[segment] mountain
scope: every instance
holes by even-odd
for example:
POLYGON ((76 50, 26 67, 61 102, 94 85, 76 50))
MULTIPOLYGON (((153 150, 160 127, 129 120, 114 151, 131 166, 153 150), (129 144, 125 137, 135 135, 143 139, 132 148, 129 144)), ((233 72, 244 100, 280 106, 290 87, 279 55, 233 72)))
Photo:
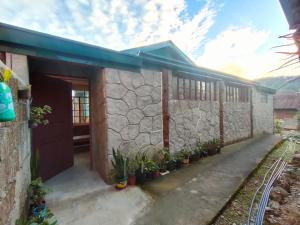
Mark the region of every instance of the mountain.
POLYGON ((276 91, 279 92, 300 92, 300 76, 280 76, 278 77, 272 77, 262 78, 255 80, 257 82, 264 86, 278 90, 276 91))

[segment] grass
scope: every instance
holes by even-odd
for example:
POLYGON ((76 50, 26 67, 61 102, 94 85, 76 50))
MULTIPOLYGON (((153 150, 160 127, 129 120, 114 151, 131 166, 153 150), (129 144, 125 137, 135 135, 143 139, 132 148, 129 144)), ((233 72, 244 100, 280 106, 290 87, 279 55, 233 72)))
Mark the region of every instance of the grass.
MULTIPOLYGON (((243 187, 237 193, 234 198, 228 205, 220 216, 218 217, 214 223, 214 225, 230 225, 234 223, 238 225, 241 224, 245 224, 246 220, 247 220, 249 207, 251 203, 254 194, 256 190, 260 185, 262 181, 264 176, 269 168, 282 154, 285 150, 289 142, 285 142, 279 146, 270 153, 256 170, 248 179, 245 183, 243 187)), ((291 160, 294 153, 294 149, 290 149, 285 156, 284 160, 288 162, 291 160)), ((255 207, 259 200, 262 193, 258 193, 254 205, 255 207)), ((299 145, 295 148, 299 147, 299 145)))

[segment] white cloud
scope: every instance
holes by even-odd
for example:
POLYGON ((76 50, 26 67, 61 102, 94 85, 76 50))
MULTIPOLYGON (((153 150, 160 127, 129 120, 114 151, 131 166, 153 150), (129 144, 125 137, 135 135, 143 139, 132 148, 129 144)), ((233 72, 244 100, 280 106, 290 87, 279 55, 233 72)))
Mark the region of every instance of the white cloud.
POLYGON ((300 70, 291 67, 273 72, 269 72, 277 68, 285 62, 284 58, 282 55, 275 53, 275 51, 269 43, 271 39, 269 32, 262 30, 258 30, 251 27, 238 28, 230 27, 221 33, 214 39, 208 41, 204 48, 203 54, 197 59, 197 63, 202 66, 245 77, 249 79, 253 79, 264 76, 293 75, 300 74, 300 70))
POLYGON ((117 50, 124 49, 171 39, 184 51, 191 56, 199 48, 209 29, 213 25, 216 12, 210 1, 192 16, 188 14, 185 0, 136 0, 132 1, 114 0, 82 0, 74 1, 46 0, 42 1, 32 0, 15 0, 13 1, 4 1, 1 7, 0 21, 3 22, 52 34, 90 43, 117 50), (189 37, 189 42, 185 42, 187 37, 189 37))

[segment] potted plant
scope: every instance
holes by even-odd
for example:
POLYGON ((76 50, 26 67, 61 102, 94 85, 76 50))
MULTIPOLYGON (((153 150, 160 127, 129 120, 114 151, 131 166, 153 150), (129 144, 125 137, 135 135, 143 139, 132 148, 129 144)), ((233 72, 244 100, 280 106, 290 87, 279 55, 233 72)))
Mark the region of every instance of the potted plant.
POLYGON ((145 167, 145 163, 147 162, 148 158, 146 152, 138 152, 135 157, 136 162, 137 162, 136 179, 137 184, 143 184, 146 180, 147 179, 145 167))
POLYGON ((149 159, 145 164, 145 170, 148 177, 148 178, 152 178, 152 179, 156 177, 160 176, 159 167, 155 161, 151 159, 149 159))
POLYGON ((45 105, 41 107, 32 107, 31 110, 30 115, 29 126, 30 128, 34 128, 38 126, 39 125, 47 125, 49 123, 48 119, 45 118, 47 114, 51 114, 52 110, 51 106, 45 105))
POLYGON ((212 140, 207 142, 204 147, 206 148, 204 149, 208 152, 206 153, 211 156, 211 155, 215 155, 216 154, 220 151, 221 145, 221 141, 218 139, 215 138, 213 139, 212 140))
POLYGON ((29 187, 30 199, 30 206, 32 213, 35 209, 35 211, 45 208, 45 198, 46 194, 51 190, 43 187, 41 178, 40 177, 36 179, 31 181, 31 183, 29 187))
POLYGON ((134 186, 135 184, 136 186, 136 171, 138 168, 138 163, 135 157, 134 156, 130 156, 132 157, 129 157, 128 162, 128 185, 134 186))
POLYGON ((157 163, 159 167, 159 171, 163 173, 167 171, 168 169, 168 165, 167 165, 170 158, 170 154, 168 150, 164 148, 162 150, 161 148, 158 152, 157 163))
POLYGON ((122 189, 126 188, 128 179, 127 172, 127 168, 128 158, 122 155, 121 151, 118 149, 116 152, 114 148, 113 151, 113 158, 112 163, 114 170, 114 176, 116 183, 115 187, 118 189, 122 189))
POLYGON ((31 98, 31 85, 28 85, 25 89, 19 90, 18 91, 18 97, 19 99, 23 99, 26 100, 31 98))
MULTIPOLYGON (((167 165, 167 169, 170 171, 172 171, 176 169, 177 167, 177 159, 175 155, 172 155, 170 154, 169 158, 166 163, 167 165)), ((178 168, 180 168, 181 164, 181 160, 178 160, 178 168)))
POLYGON ((182 164, 183 157, 180 151, 178 152, 177 152, 173 155, 174 157, 174 159, 176 163, 176 169, 177 169, 181 168, 182 164))
POLYGON ((189 164, 189 160, 191 155, 191 151, 186 148, 184 148, 180 151, 182 158, 182 163, 183 165, 187 165, 189 164))
POLYGON ((222 145, 222 141, 219 139, 214 139, 214 143, 215 143, 217 149, 217 153, 220 153, 221 151, 222 145))
POLYGON ((200 159, 203 155, 204 153, 204 149, 203 145, 200 140, 199 138, 196 143, 196 145, 192 155, 193 159, 196 160, 200 159))

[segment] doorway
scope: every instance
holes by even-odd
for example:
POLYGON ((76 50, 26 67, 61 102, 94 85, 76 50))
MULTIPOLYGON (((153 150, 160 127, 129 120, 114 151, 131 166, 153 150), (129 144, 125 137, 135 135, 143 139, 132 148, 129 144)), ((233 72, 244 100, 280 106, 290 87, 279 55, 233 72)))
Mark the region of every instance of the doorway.
POLYGON ((43 180, 47 180, 67 169, 73 166, 76 160, 75 166, 83 166, 79 163, 85 164, 91 159, 90 154, 90 140, 89 136, 90 132, 89 120, 89 91, 88 80, 83 78, 76 78, 68 76, 60 76, 45 74, 32 74, 30 78, 32 86, 32 107, 38 107, 48 105, 52 108, 52 112, 48 117, 49 125, 40 125, 39 127, 32 129, 32 141, 33 151, 39 151, 40 159, 40 174, 43 180))
POLYGON ((76 155, 85 156, 83 161, 81 157, 78 161, 88 166, 88 171, 93 168, 107 183, 109 175, 108 164, 107 140, 106 135, 107 129, 105 121, 105 100, 104 87, 105 81, 103 73, 103 69, 98 67, 53 60, 44 59, 36 57, 28 57, 29 66, 30 82, 32 86, 32 106, 40 106, 47 105, 51 106, 53 110, 49 117, 49 124, 32 129, 32 151, 38 149, 40 153, 41 174, 43 179, 46 180, 61 173, 69 168, 76 166, 76 155))

